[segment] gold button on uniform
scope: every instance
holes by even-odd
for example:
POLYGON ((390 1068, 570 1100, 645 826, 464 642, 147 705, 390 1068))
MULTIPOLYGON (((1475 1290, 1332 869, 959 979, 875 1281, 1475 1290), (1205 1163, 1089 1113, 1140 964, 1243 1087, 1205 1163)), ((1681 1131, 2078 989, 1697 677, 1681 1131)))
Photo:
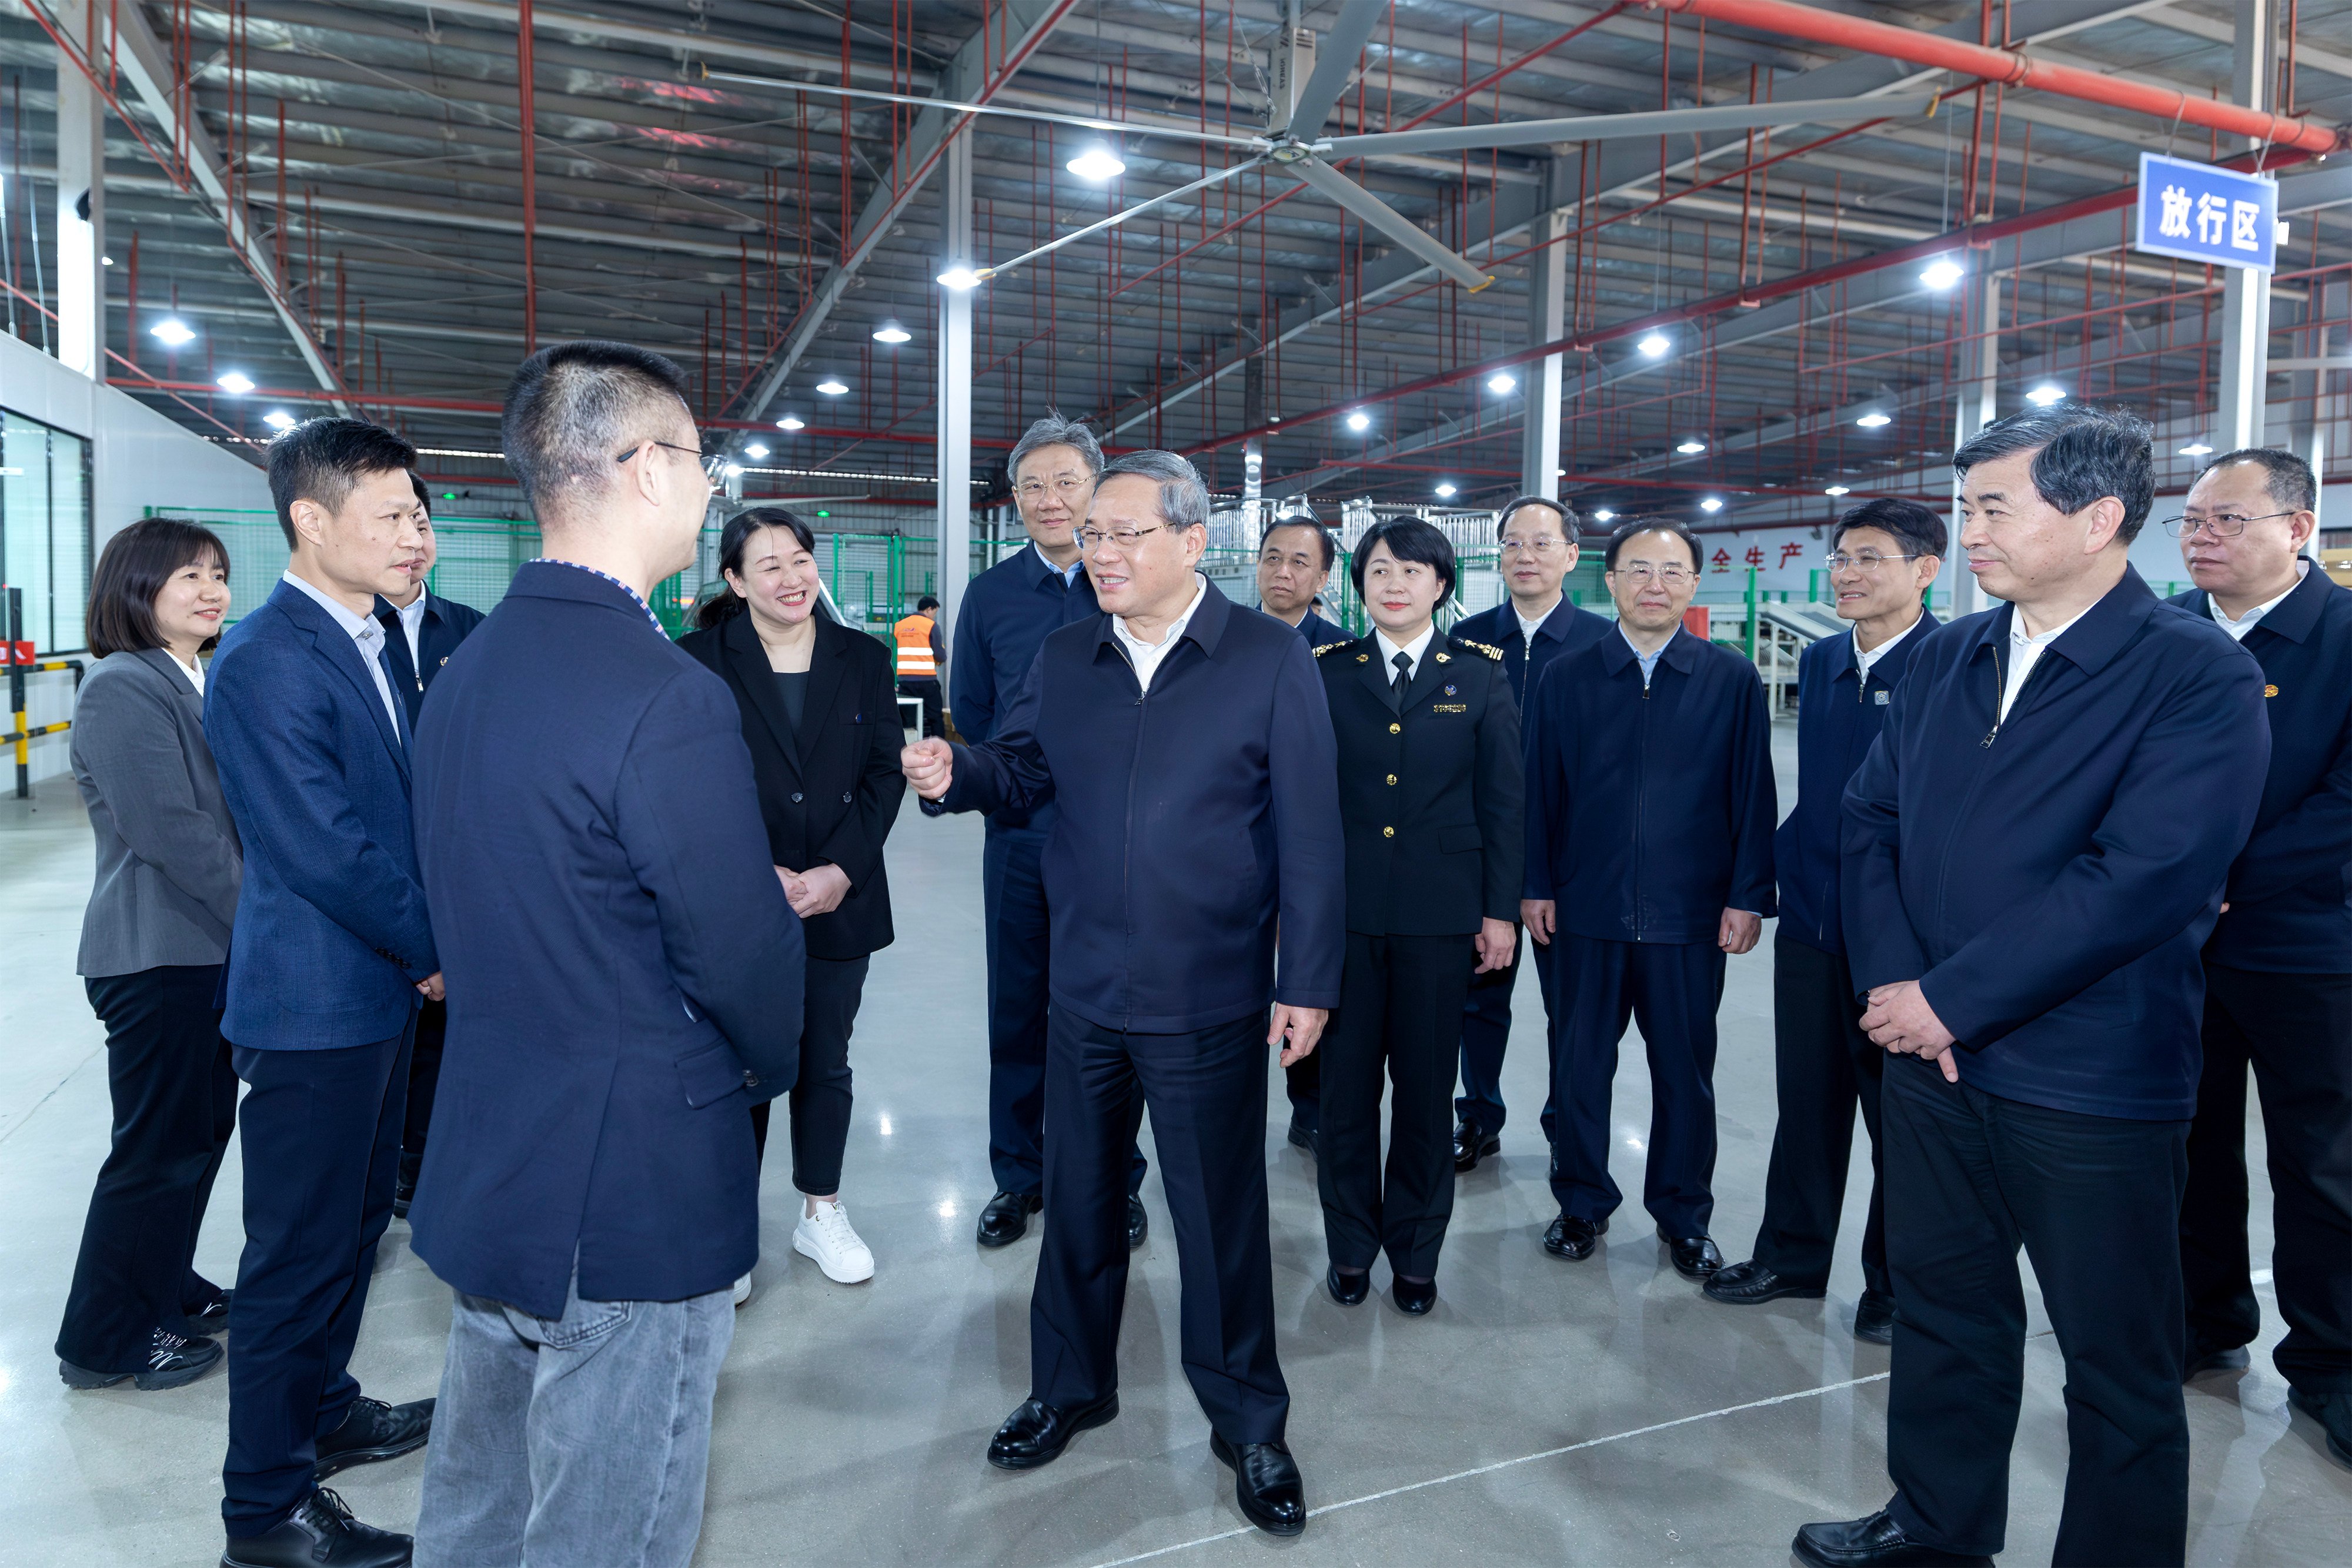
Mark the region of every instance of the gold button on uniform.
POLYGON ((1394 830, 1392 826, 1385 826, 1382 831, 1384 838, 1394 838, 1394 830))
POLYGON ((1392 773, 1386 776, 1386 781, 1389 786, 1395 786, 1398 782, 1398 777, 1392 773))
POLYGON ((1389 728, 1389 732, 1392 735, 1401 734, 1401 725, 1396 723, 1391 723, 1389 728))

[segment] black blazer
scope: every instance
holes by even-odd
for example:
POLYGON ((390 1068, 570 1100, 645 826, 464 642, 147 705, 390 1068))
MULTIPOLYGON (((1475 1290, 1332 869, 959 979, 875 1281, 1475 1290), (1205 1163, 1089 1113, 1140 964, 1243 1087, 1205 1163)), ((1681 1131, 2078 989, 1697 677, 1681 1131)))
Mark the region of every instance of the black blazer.
POLYGON ((749 612, 740 612, 718 626, 685 635, 678 645, 724 679, 740 709, 774 863, 803 871, 817 863, 835 863, 850 878, 851 889, 836 910, 804 922, 809 956, 835 962, 866 956, 895 939, 883 851, 906 790, 891 649, 877 639, 819 616, 802 727, 793 732, 749 612))
POLYGON ((1400 705, 1390 689, 1392 677, 1375 636, 1316 648, 1337 743, 1340 813, 1345 837, 1348 930, 1363 935, 1446 936, 1477 933, 1483 918, 1516 921, 1523 876, 1525 784, 1517 710, 1499 653, 1486 643, 1433 636, 1400 705))

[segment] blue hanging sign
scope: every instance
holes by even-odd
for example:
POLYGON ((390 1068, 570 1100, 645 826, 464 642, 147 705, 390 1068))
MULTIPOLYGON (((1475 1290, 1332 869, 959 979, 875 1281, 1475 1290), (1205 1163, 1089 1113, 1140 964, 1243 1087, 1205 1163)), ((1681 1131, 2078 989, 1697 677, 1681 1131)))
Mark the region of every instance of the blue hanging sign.
POLYGON ((2275 265, 2277 186, 2271 179, 2189 161, 2146 152, 2140 153, 2136 250, 2191 261, 2268 271, 2275 265))

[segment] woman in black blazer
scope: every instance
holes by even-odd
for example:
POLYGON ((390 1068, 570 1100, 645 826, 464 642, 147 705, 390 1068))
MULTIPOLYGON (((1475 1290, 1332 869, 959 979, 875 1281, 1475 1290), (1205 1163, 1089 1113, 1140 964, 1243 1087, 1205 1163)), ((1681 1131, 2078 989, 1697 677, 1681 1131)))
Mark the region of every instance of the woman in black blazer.
MULTIPOLYGON (((744 511, 726 524, 719 559, 728 587, 699 608, 697 626, 679 644, 724 679, 739 703, 773 861, 804 926, 808 956, 799 1075, 789 1102, 794 1185, 805 1197, 793 1244, 838 1283, 870 1279, 874 1261, 839 1202, 840 1172, 853 1104, 847 1049, 872 954, 894 939, 883 851, 906 788, 890 649, 818 613, 822 589, 813 533, 792 511, 769 506, 744 511)), ((753 1109, 755 1137, 763 1155, 769 1106, 753 1109)), ((748 1297, 748 1281, 738 1282, 738 1303, 748 1297)))

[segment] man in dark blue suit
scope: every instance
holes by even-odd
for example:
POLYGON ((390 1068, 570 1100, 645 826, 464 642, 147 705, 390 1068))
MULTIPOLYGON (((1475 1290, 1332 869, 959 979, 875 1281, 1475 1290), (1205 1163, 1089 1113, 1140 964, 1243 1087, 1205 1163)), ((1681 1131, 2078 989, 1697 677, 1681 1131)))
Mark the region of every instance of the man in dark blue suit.
POLYGON ((1882 497, 1847 509, 1830 535, 1829 576, 1836 614, 1853 623, 1850 635, 1820 639, 1799 659, 1799 799, 1773 839, 1780 910, 1773 975, 1777 1120, 1754 1257, 1719 1270, 1701 1287, 1706 1297, 1729 1305, 1759 1304, 1784 1297, 1823 1298, 1845 1194, 1857 1104, 1870 1141, 1873 1178, 1861 1247, 1864 1287, 1853 1326, 1858 1339, 1891 1343, 1895 1305, 1885 1266, 1879 1093, 1885 1054, 1860 1029, 1861 1007, 1847 967, 1839 902, 1841 807, 1845 787, 1879 733, 1890 700, 1927 631, 1938 623, 1923 603, 1948 545, 1945 521, 1916 503, 1882 497))
POLYGON ((2148 424, 2123 411, 2069 401, 1995 422, 1955 453, 1968 567, 2002 606, 1927 633, 1845 799, 1841 904, 1853 984, 1869 998, 1861 1028, 1889 1053, 1881 1090, 1888 1266, 1898 1308, 1886 1433, 1894 1499, 1864 1519, 1802 1526, 1791 1550, 1817 1566, 1989 1563, 2004 1546, 2011 1456, 2023 1383, 2027 1317, 2017 1253, 2029 1256, 2063 1359, 2070 1456, 2054 1564, 2179 1564, 2185 1556, 2189 1441, 2181 1390, 2183 1307, 2177 1227, 2198 1077, 2202 946, 2255 814, 2269 751, 2260 666, 2210 621, 2158 602, 2126 559, 2155 491, 2148 424))
POLYGON ((1529 701, 1525 925, 1535 941, 1554 944, 1562 1009, 1553 1033, 1553 1080, 1560 1106, 1550 1186, 1561 1210, 1543 1239, 1549 1253, 1572 1261, 1590 1258, 1622 1196, 1609 1171, 1612 1083, 1629 1019, 1639 1022, 1654 1093, 1643 1200, 1678 1272, 1700 1280, 1722 1265, 1710 1232, 1717 1139, 1713 1076, 1727 956, 1751 951, 1774 907, 1771 839, 1776 815, 1767 706, 1754 665, 1736 652, 1696 638, 1681 624, 1702 570, 1698 541, 1679 523, 1622 524, 1605 545, 1607 580, 1620 614, 1617 630, 1556 660, 1529 701))
MULTIPOLYGON (((1497 512, 1499 559, 1507 591, 1505 601, 1456 622, 1453 635, 1499 649, 1515 699, 1523 715, 1543 673, 1562 654, 1610 632, 1609 622, 1569 601, 1562 581, 1579 562, 1580 521, 1572 507, 1551 497, 1531 495, 1513 498, 1497 512)), ((1457 1172, 1472 1171, 1485 1155, 1497 1153, 1507 1112, 1501 1096, 1500 1075, 1512 1023, 1513 994, 1523 966, 1535 969, 1545 1010, 1548 1040, 1560 1018, 1551 946, 1515 940, 1509 966, 1474 977, 1464 1011, 1454 1156, 1457 1172)), ((1558 1135, 1556 1098, 1549 1096, 1539 1122, 1548 1144, 1558 1135)))
POLYGON ((928 813, 1026 806, 1051 787, 1061 806, 1044 862, 1054 944, 1043 1245, 1032 1306, 1032 1395, 998 1430, 988 1457, 1003 1469, 1028 1469, 1055 1459, 1073 1435, 1117 1416, 1117 1345, 1128 1273, 1122 1200, 1139 1094, 1150 1115, 1182 1271, 1181 1355, 1246 1518, 1271 1532, 1295 1535, 1306 1521, 1301 1480, 1284 1440, 1288 1401, 1276 1351, 1265 1154, 1267 1046, 1280 1044, 1285 1066, 1310 1052, 1339 995, 1344 952, 1344 881, 1333 735, 1313 655, 1294 629, 1229 602, 1196 569, 1207 543, 1208 493, 1188 462, 1155 451, 1123 457, 1103 470, 1080 540, 1103 614, 1051 633, 993 740, 968 747, 926 739, 908 748, 905 768, 928 813))
MULTIPOLYGON (((417 505, 422 552, 406 565, 410 586, 406 596, 378 596, 373 613, 386 632, 386 662, 414 735, 426 691, 453 652, 483 620, 480 611, 432 591, 426 584, 438 555, 425 485, 411 475, 417 505)), ((427 999, 419 1009, 412 1054, 394 1213, 403 1218, 409 1212, 430 1122, 446 1030, 446 1001, 427 999)))
POLYGON ((291 559, 281 583, 225 637, 206 685, 205 729, 247 857, 226 971, 224 1032, 248 1092, 239 1114, 247 1239, 231 1312, 229 1448, 224 1472, 226 1563, 235 1568, 374 1568, 409 1562, 409 1538, 361 1524, 319 1482, 344 1466, 405 1454, 428 1439, 433 1401, 394 1406, 362 1396, 349 1370, 380 1239, 391 1218, 409 1057, 418 997, 439 998, 444 987, 411 836, 408 723, 383 657, 388 638, 370 612, 378 595, 405 591, 407 564, 421 549, 410 470, 417 454, 398 435, 356 420, 322 418, 289 429, 269 447, 268 479, 291 559))
MULTIPOLYGON (((998 733, 1048 632, 1098 613, 1092 584, 1082 569, 1075 531, 1084 519, 1104 457, 1087 426, 1050 412, 1027 428, 1008 458, 1008 475, 1031 546, 998 562, 969 583, 961 605, 950 672, 950 707, 959 734, 969 742, 985 742, 998 733)), ((1042 869, 1055 808, 1050 789, 1031 806, 992 811, 986 820, 982 868, 990 1052, 990 1159, 995 1191, 979 1218, 976 1239, 983 1247, 1003 1247, 1025 1235, 1028 1217, 1041 1207, 1051 951, 1042 869)), ((1138 1146, 1129 1166, 1128 1218, 1129 1246, 1142 1245, 1149 1227, 1139 1192, 1148 1167, 1138 1146)))
POLYGON ((2219 456, 2192 486, 2174 530, 2196 589, 2171 602, 2213 621, 2262 664, 2272 757, 2253 833, 2230 871, 2221 914, 2202 956, 2206 981, 2200 1094, 2189 1138, 2179 1237, 2188 1314, 2188 1375, 2243 1367, 2262 1319, 2250 1274, 2244 1142, 2248 1065, 2258 1086, 2274 1210, 2273 1287, 2287 1331, 2273 1355, 2294 1406, 2317 1420, 2330 1452, 2352 1466, 2352 596, 2303 553, 2315 530, 2316 477, 2301 457, 2260 447, 2219 456))
POLYGON ((421 858, 451 979, 452 1017, 436 1121, 412 1218, 416 1251, 457 1292, 441 1397, 441 1429, 423 1487, 416 1560, 434 1568, 610 1561, 614 1539, 648 1568, 684 1568, 698 1538, 716 1375, 732 1337, 731 1285, 757 1259, 757 1164, 749 1107, 790 1087, 796 1071, 805 949, 763 831, 739 708, 724 683, 667 639, 645 601, 656 582, 691 563, 709 494, 681 371, 665 358, 618 343, 581 341, 544 349, 522 365, 506 395, 502 444, 542 531, 546 555, 519 569, 503 600, 429 693, 420 733, 417 803, 421 858))

